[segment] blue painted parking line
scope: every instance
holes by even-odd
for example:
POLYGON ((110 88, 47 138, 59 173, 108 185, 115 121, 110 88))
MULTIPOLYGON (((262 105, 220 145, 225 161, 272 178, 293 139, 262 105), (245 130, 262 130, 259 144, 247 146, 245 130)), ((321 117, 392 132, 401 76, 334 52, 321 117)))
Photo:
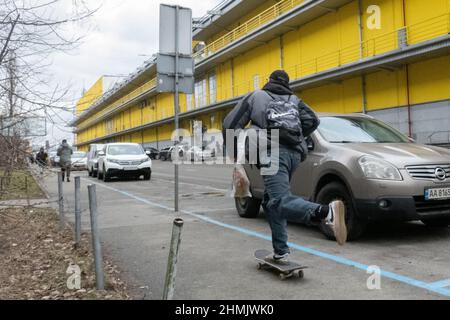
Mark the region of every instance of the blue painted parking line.
POLYGON ((443 288, 450 287, 450 279, 446 279, 448 280, 444 280, 433 283, 430 284, 431 287, 438 288, 443 288))
MULTIPOLYGON (((445 285, 447 282, 428 283, 395 273, 383 270, 381 270, 381 276, 393 280, 412 286, 424 289, 450 298, 450 290, 445 288, 450 285, 445 285)), ((295 243, 289 243, 289 246, 293 249, 313 255, 344 265, 356 268, 367 272, 370 266, 365 264, 361 263, 339 256, 330 254, 310 248, 299 245, 295 243)), ((271 241, 271 236, 244 228, 224 223, 190 211, 182 210, 181 212, 211 224, 218 226, 244 234, 250 236, 268 241, 271 241)), ((94 182, 85 178, 85 180, 98 185, 102 187, 116 192, 152 206, 171 211, 173 211, 173 208, 153 202, 137 196, 125 191, 119 190, 103 184, 94 182)))

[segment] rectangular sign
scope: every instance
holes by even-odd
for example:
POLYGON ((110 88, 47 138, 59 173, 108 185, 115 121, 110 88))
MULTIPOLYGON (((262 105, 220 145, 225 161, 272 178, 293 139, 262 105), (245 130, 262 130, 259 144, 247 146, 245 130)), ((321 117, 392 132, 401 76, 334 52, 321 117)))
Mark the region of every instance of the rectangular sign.
POLYGON ((182 55, 192 55, 192 13, 191 9, 178 6, 171 6, 162 4, 160 8, 159 52, 163 53, 174 54, 176 51, 176 43, 178 38, 178 53, 182 55), (178 20, 176 14, 178 10, 178 20))
POLYGON ((5 136, 9 136, 18 135, 24 138, 38 137, 42 137, 47 135, 47 122, 45 117, 33 116, 35 117, 28 117, 18 116, 16 117, 0 118, 0 133, 5 136))
MULTIPOLYGON (((167 74, 168 75, 175 75, 176 70, 175 69, 175 56, 173 55, 162 54, 158 54, 157 59, 157 73, 167 74)), ((185 57, 179 56, 179 68, 178 72, 184 76, 194 76, 194 60, 190 57, 185 57)))
MULTIPOLYGON (((164 74, 157 73, 157 92, 161 93, 166 92, 174 92, 175 84, 175 77, 164 74)), ((190 76, 186 77, 179 77, 179 86, 178 88, 180 93, 193 94, 194 90, 194 77, 190 76)))

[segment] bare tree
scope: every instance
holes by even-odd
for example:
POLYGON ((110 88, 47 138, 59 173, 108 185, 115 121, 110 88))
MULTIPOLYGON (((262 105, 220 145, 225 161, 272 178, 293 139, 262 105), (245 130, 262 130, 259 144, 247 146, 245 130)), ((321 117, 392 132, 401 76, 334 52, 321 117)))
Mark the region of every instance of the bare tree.
POLYGON ((71 101, 67 101, 69 88, 53 83, 51 76, 48 71, 51 64, 51 55, 57 52, 65 52, 69 53, 81 43, 84 36, 71 31, 76 24, 85 23, 99 8, 88 7, 86 0, 0 0, 0 166, 3 170, 3 175, 10 175, 11 170, 20 164, 29 152, 29 147, 25 141, 20 124, 33 117, 45 117, 51 122, 60 115, 61 111, 72 111, 73 105, 71 101))

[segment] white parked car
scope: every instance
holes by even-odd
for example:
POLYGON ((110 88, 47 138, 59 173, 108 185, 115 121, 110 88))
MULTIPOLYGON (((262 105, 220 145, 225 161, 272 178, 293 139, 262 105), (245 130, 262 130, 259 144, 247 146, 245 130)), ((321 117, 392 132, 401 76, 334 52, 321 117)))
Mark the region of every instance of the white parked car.
POLYGON ((143 176, 146 181, 151 180, 152 168, 152 161, 144 150, 141 145, 132 143, 112 143, 105 146, 102 151, 99 152, 98 167, 98 179, 102 179, 106 182, 110 181, 112 177, 116 177, 120 178, 125 177, 130 177, 138 179, 143 176))
POLYGON ((74 152, 71 158, 71 164, 72 170, 77 171, 82 171, 87 170, 87 154, 84 152, 76 151, 78 152, 74 152))
POLYGON ((192 162, 195 161, 209 161, 214 159, 214 152, 209 150, 203 150, 199 147, 195 146, 189 149, 185 154, 185 159, 192 162))

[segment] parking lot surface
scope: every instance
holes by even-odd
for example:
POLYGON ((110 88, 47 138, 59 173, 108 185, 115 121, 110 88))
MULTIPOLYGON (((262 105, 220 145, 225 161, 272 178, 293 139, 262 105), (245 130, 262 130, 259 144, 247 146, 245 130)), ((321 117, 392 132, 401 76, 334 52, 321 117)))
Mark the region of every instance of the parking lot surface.
MULTIPOLYGON (((270 230, 263 213, 256 219, 243 219, 238 216, 234 207, 234 199, 230 198, 232 166, 185 165, 181 167, 180 202, 180 214, 173 213, 174 199, 173 164, 166 162, 154 161, 152 181, 114 181, 107 183, 89 177, 83 172, 74 174, 82 176, 82 189, 83 227, 89 231, 89 217, 87 195, 87 185, 96 183, 99 209, 99 221, 104 252, 119 266, 136 299, 161 299, 162 295, 173 219, 180 216, 185 220, 180 251, 175 293, 175 299, 380 299, 450 299, 450 247, 450 228, 442 229, 429 228, 420 223, 383 223, 370 226, 368 232, 359 240, 340 247, 334 242, 328 240, 315 228, 291 224, 289 230, 293 259, 309 266, 305 273, 305 278, 280 281, 277 274, 258 270, 253 256, 256 249, 271 249, 270 230), (369 267, 379 268, 381 275, 381 288, 369 290, 368 280, 373 274, 367 272, 369 267)), ((64 186, 66 215, 73 219, 73 182, 64 186)), ((56 175, 50 175, 45 182, 48 192, 56 199, 57 190, 56 175)))

